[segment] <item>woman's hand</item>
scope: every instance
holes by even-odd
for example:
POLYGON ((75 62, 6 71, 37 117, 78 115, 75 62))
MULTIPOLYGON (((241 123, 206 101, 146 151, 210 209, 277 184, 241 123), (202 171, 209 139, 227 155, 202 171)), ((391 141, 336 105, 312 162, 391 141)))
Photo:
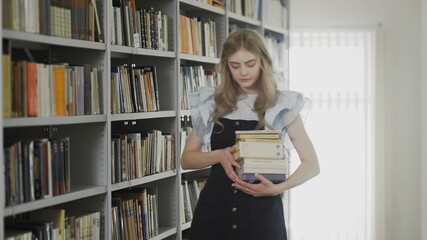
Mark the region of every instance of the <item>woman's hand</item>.
POLYGON ((269 180, 264 177, 260 174, 255 174, 256 178, 261 182, 255 184, 246 182, 239 179, 233 183, 233 187, 242 191, 255 197, 272 196, 273 196, 277 195, 281 193, 279 186, 273 183, 269 180))
POLYGON ((233 181, 235 181, 239 179, 238 175, 237 174, 234 170, 233 166, 237 168, 241 167, 239 163, 234 159, 233 153, 237 150, 233 147, 228 147, 223 149, 219 149, 214 151, 219 163, 221 164, 225 171, 228 177, 233 181))

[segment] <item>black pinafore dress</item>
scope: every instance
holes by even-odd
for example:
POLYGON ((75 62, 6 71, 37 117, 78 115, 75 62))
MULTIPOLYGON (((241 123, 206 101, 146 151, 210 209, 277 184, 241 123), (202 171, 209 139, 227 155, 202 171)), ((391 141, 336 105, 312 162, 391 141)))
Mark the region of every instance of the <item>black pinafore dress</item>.
MULTIPOLYGON (((254 197, 232 187, 232 182, 227 176, 221 164, 217 164, 211 167, 210 175, 204 187, 201 192, 193 217, 190 233, 190 240, 287 240, 285 224, 282 199, 280 195, 269 197, 254 197)), ((235 141, 235 130, 255 130, 258 121, 252 120, 234 120, 223 118, 219 120, 223 124, 224 129, 217 124, 214 125, 211 137, 211 150, 220 149, 234 145, 235 141)))

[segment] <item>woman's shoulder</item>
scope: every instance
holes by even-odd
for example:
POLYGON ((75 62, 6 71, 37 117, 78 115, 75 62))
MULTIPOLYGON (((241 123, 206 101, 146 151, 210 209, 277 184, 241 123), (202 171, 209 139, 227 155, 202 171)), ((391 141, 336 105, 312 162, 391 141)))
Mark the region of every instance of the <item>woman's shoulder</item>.
POLYGON ((276 105, 279 104, 284 104, 288 106, 291 106, 297 102, 303 100, 304 97, 300 92, 288 90, 284 90, 282 91, 278 91, 277 94, 277 101, 276 105))
POLYGON ((277 93, 276 104, 269 110, 274 111, 281 111, 285 109, 289 110, 294 109, 300 109, 305 104, 308 99, 304 97, 302 93, 295 91, 285 90, 287 91, 278 91, 277 93))
POLYGON ((209 103, 210 104, 214 104, 214 99, 213 97, 215 92, 215 88, 211 87, 200 87, 197 91, 189 94, 190 98, 190 107, 193 108, 200 106, 200 105, 209 103))
POLYGON ((291 91, 287 90, 288 91, 278 91, 277 93, 276 104, 265 113, 266 121, 273 125, 277 129, 282 129, 285 127, 295 119, 305 107, 309 105, 308 98, 304 97, 301 93, 295 91, 291 91))

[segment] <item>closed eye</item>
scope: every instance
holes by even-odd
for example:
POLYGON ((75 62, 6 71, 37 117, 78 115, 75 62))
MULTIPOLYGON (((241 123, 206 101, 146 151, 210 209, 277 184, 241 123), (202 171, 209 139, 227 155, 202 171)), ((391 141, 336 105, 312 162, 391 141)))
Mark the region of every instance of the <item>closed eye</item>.
POLYGON ((246 66, 251 67, 255 66, 256 62, 255 60, 252 60, 248 62, 247 61, 246 66))
POLYGON ((230 66, 234 69, 238 69, 240 66, 240 64, 235 63, 231 63, 230 66))

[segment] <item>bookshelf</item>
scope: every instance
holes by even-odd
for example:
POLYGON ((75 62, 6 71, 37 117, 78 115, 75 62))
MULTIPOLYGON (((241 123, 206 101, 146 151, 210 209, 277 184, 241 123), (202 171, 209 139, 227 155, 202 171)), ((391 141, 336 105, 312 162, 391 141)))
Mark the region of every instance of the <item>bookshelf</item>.
MULTIPOLYGON (((41 66, 64 66, 65 78, 72 87, 65 88, 65 114, 57 113, 57 105, 63 105, 55 98, 59 93, 48 92, 49 99, 39 105, 53 110, 45 116, 25 117, 27 108, 20 109, 24 114, 17 114, 16 102, 30 104, 25 93, 12 93, 21 100, 6 100, 2 97, 1 112, 5 105, 13 109, 13 117, 3 117, 0 121, 1 148, 4 154, 13 144, 58 139, 70 139, 61 143, 67 148, 60 154, 65 158, 58 163, 62 174, 54 179, 70 188, 65 191, 32 199, 30 194, 30 200, 16 201, 11 195, 10 185, 13 178, 13 186, 17 186, 16 178, 10 176, 10 158, 4 157, 0 167, 0 172, 8 172, 0 178, 0 188, 9 193, 0 195, 0 236, 5 237, 9 223, 42 209, 65 209, 65 215, 84 212, 99 213, 99 239, 112 239, 113 221, 112 208, 115 196, 122 192, 145 189, 157 189, 155 202, 157 229, 150 239, 185 239, 185 232, 190 226, 191 222, 181 223, 181 209, 180 186, 185 181, 208 175, 209 169, 197 171, 182 171, 179 164, 181 141, 181 117, 190 115, 190 111, 181 105, 183 83, 180 72, 182 66, 203 69, 206 74, 216 71, 222 43, 228 35, 230 27, 251 28, 263 35, 267 34, 283 38, 287 50, 287 24, 277 26, 266 22, 264 14, 260 14, 257 19, 243 16, 226 8, 232 0, 223 1, 225 8, 210 5, 202 1, 190 0, 107 1, 97 0, 60 1, 50 0, 51 4, 62 14, 60 29, 67 29, 71 34, 48 32, 45 21, 33 26, 28 16, 22 28, 14 22, 20 16, 2 12, 1 50, 3 54, 8 54, 12 65, 18 62, 36 62, 41 66), (112 142, 113 136, 138 133, 143 137, 154 130, 172 136, 170 155, 173 164, 168 168, 156 168, 148 174, 140 176, 136 173, 138 158, 132 155, 132 160, 121 160, 117 163, 115 154, 117 149, 112 142), (157 110, 142 110, 135 107, 143 104, 142 91, 135 91, 136 96, 130 96, 131 110, 112 113, 115 86, 112 81, 114 68, 134 69, 153 65, 156 70, 156 81, 148 85, 156 90, 148 101, 158 101, 157 110), (119 43, 114 18, 122 8, 144 9, 151 13, 158 12, 168 21, 158 21, 156 26, 159 33, 152 36, 151 45, 143 45, 143 28, 139 29, 139 36, 129 33, 126 41, 124 32, 119 43), (192 52, 182 51, 180 15, 195 19, 204 19, 203 23, 210 24, 210 36, 214 36, 206 50, 195 46, 192 52), (91 98, 88 102, 82 101, 83 88, 78 88, 78 77, 86 72, 90 90, 86 99, 91 98), (83 24, 78 12, 73 3, 81 3, 87 14, 87 23, 83 24), (120 180, 115 179, 116 174, 122 174, 125 169, 137 175, 120 180), (95 15, 91 16, 94 1, 96 6, 100 29, 98 31, 95 15), (87 31, 87 36, 73 35, 74 31, 87 31), (90 108, 92 112, 83 112, 90 108)), ((5 80, 17 78, 12 72, 9 77, 2 77, 1 89, 6 88, 5 80)), ((286 60, 278 68, 286 80, 286 60)), ((11 0, 2 0, 2 6, 19 7, 11 4, 11 0)), ((38 0, 40 8, 46 7, 47 0, 38 0)), ((265 1, 259 1, 260 13, 264 11, 265 1)), ((134 143, 126 142, 124 149, 132 149, 134 143)), ((3 57, 0 65, 3 73, 6 69, 3 57)), ((49 75, 41 75, 40 79, 56 79, 49 75)), ((30 91, 20 85, 16 85, 16 89, 30 91)), ((33 0, 24 0, 19 3, 27 4, 33 0)), ((38 14, 32 12, 29 16, 36 18, 38 14)), ((119 77, 125 77, 125 73, 120 73, 119 77)), ((140 21, 144 20, 141 10, 140 21)), ((130 73, 129 83, 133 86, 130 73)), ((46 179, 55 178, 47 175, 46 179)), ((40 100, 45 94, 40 94, 40 100)))

